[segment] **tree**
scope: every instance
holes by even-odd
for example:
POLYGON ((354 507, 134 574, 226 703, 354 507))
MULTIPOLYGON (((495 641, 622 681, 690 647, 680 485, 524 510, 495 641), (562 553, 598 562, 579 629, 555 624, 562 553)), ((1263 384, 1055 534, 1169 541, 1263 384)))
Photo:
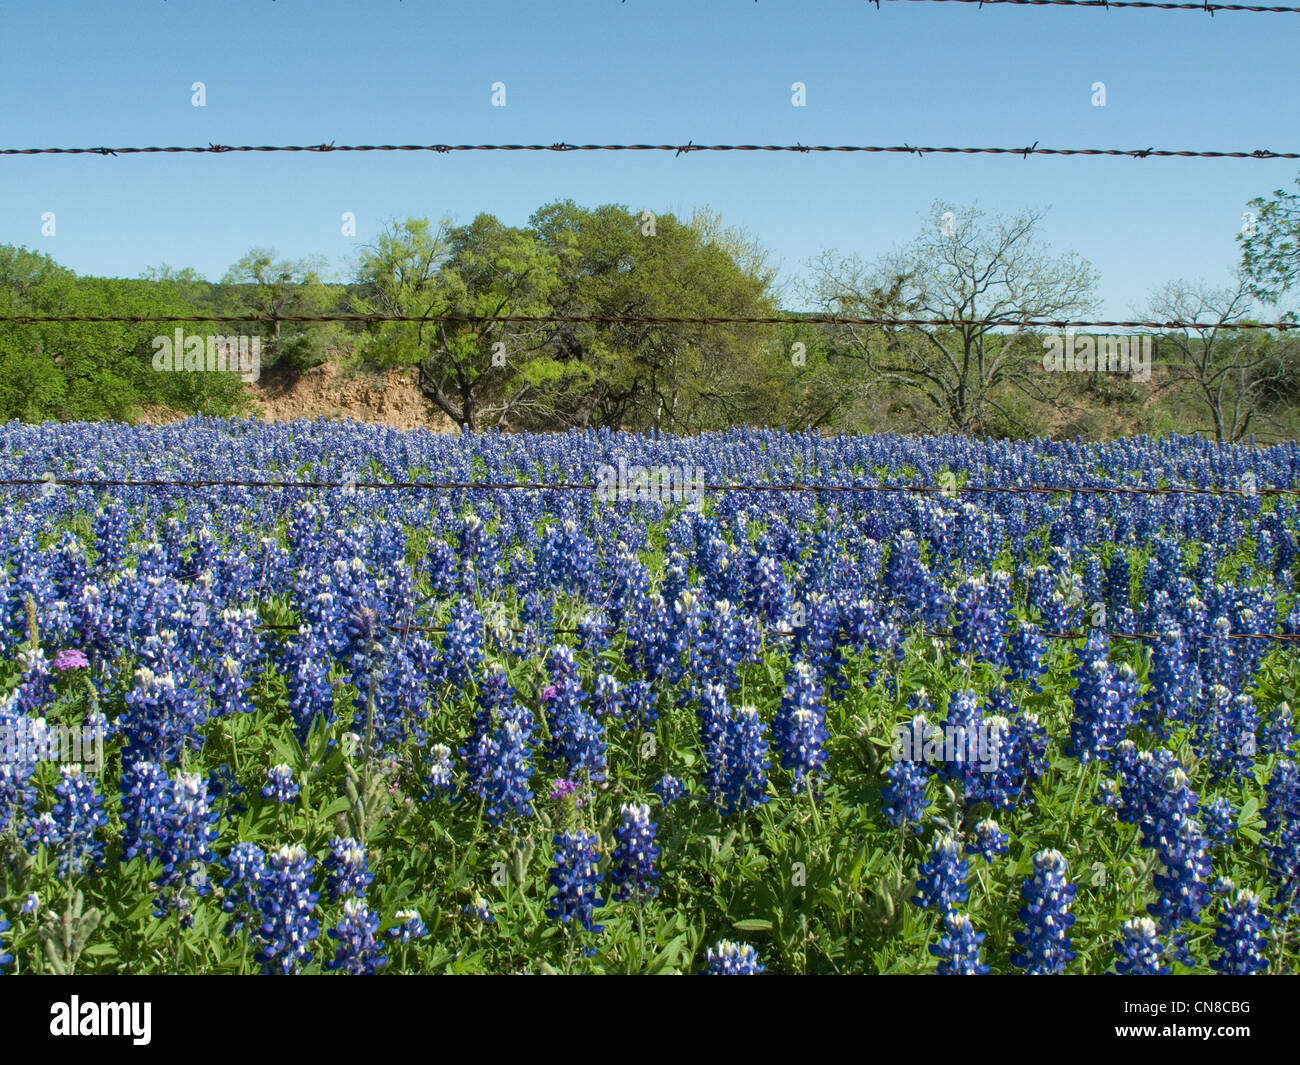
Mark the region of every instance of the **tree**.
MULTIPOLYGON (((246 406, 243 386, 234 374, 153 372, 154 336, 167 327, 154 323, 111 322, 18 324, 0 328, 0 418, 17 417, 31 422, 49 419, 133 419, 147 406, 222 414, 234 413, 246 406)), ((0 246, 0 314, 185 315, 196 312, 183 284, 78 276, 43 255, 16 247, 0 246)))
POLYGON ((322 265, 318 259, 276 260, 274 250, 254 248, 231 267, 220 284, 231 287, 227 301, 233 313, 265 315, 274 319, 262 356, 263 366, 296 372, 322 362, 338 331, 326 323, 290 323, 286 326, 278 318, 282 315, 312 315, 326 313, 335 301, 321 278, 322 265))
MULTIPOLYGON (((1271 303, 1277 302, 1300 281, 1300 195, 1279 189, 1274 191, 1271 199, 1256 198, 1248 205, 1258 211, 1258 217, 1249 218, 1238 238, 1242 245, 1242 270, 1250 282, 1250 291, 1256 297, 1271 303)), ((1296 311, 1292 310, 1288 315, 1294 318, 1296 311)), ((1295 182, 1300 188, 1300 175, 1295 182)))
POLYGON ((846 326, 841 331, 840 356, 859 359, 868 370, 863 386, 898 385, 923 404, 925 428, 980 434, 1021 425, 999 396, 1009 386, 1043 402, 1051 394, 1041 367, 1041 349, 1022 324, 1032 319, 1057 318, 1089 311, 1097 277, 1087 262, 1072 253, 1052 259, 1037 241, 1037 230, 1045 212, 1030 210, 982 224, 983 212, 936 201, 918 239, 908 248, 868 265, 856 256, 842 258, 828 252, 813 264, 813 279, 808 291, 814 303, 825 313, 868 318, 933 318, 947 321, 993 319, 1019 323, 1011 335, 985 325, 874 327, 846 326))
MULTIPOLYGON (((532 233, 505 225, 484 213, 467 226, 451 228, 445 221, 435 232, 425 219, 390 225, 362 259, 358 276, 366 294, 360 302, 364 311, 424 317, 538 315, 550 313, 549 294, 555 282, 555 261, 532 233)), ((505 323, 419 321, 410 323, 386 322, 361 339, 361 356, 372 364, 417 366, 421 391, 451 419, 471 429, 503 424, 527 409, 537 383, 527 370, 529 355, 541 348, 546 334, 538 328, 505 323)))
POLYGON ((1250 279, 1243 270, 1232 286, 1216 290, 1202 283, 1170 282, 1155 292, 1149 304, 1149 317, 1167 321, 1202 322, 1206 325, 1165 331, 1159 344, 1163 359, 1172 354, 1168 383, 1190 395, 1206 409, 1217 441, 1234 443, 1249 435, 1253 420, 1260 416, 1267 399, 1285 380, 1286 363, 1282 346, 1264 331, 1241 331, 1222 328, 1233 323, 1248 321, 1252 307, 1250 279))
MULTIPOLYGON (((772 277, 760 245, 741 231, 724 227, 718 215, 699 209, 688 224, 668 212, 652 217, 616 204, 587 210, 567 200, 545 205, 533 217, 530 224, 557 259, 559 279, 554 298, 555 313, 569 317, 757 317, 773 314, 772 277)), ((753 373, 769 329, 733 325, 700 326, 629 321, 610 323, 561 323, 551 329, 546 351, 553 362, 570 368, 568 397, 557 397, 556 414, 559 425, 597 424, 691 432, 752 416, 754 403, 753 373)))

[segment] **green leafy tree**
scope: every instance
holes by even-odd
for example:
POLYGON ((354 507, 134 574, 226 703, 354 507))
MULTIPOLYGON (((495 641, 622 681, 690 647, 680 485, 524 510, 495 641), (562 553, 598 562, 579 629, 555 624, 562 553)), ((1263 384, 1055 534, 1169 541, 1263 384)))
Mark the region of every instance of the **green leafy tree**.
MULTIPOLYGON (((152 406, 180 412, 236 413, 247 405, 242 382, 233 374, 156 373, 153 368, 154 338, 168 327, 152 323, 35 323, 0 327, 0 416, 30 421, 92 419, 133 420, 152 406)), ((185 315, 194 311, 185 282, 81 278, 44 255, 19 248, 0 245, 0 309, 4 314, 75 315, 185 315)))
MULTIPOLYGON (((543 206, 530 223, 560 263, 555 312, 565 316, 659 317, 764 316, 774 312, 771 271, 759 244, 740 231, 725 229, 717 216, 698 210, 692 222, 682 222, 669 212, 654 217, 614 204, 586 210, 567 200, 543 206)), ((547 347, 551 360, 581 368, 579 389, 566 380, 567 398, 555 404, 559 424, 585 426, 589 423, 690 432, 736 420, 753 408, 755 359, 770 346, 772 330, 751 326, 706 326, 621 322, 606 324, 578 322, 553 327, 547 347)))
MULTIPOLYGON (((1280 302, 1300 281, 1300 193, 1277 189, 1269 199, 1256 198, 1248 205, 1259 214, 1253 219, 1248 218, 1238 238, 1242 246, 1242 269, 1249 280, 1251 294, 1270 303, 1280 302)), ((1294 318, 1297 311, 1293 307, 1287 315, 1294 318)), ((1296 177, 1296 184, 1300 189, 1300 176, 1296 177)))
MULTIPOLYGON (((358 273, 364 295, 358 301, 362 312, 430 317, 439 316, 483 317, 549 314, 551 307, 549 296, 555 282, 555 261, 531 232, 504 225, 484 213, 467 226, 453 227, 445 222, 435 230, 425 218, 391 224, 364 255, 358 273)), ((417 366, 421 390, 448 418, 471 429, 504 424, 527 413, 542 375, 528 363, 544 342, 545 332, 527 324, 430 321, 386 322, 362 337, 357 348, 365 361, 381 366, 417 366)))
POLYGON ((331 323, 286 323, 279 320, 280 316, 325 314, 336 304, 335 295, 322 279, 323 265, 319 259, 277 260, 274 250, 254 248, 231 267, 221 281, 226 290, 227 310, 236 313, 261 315, 274 319, 265 333, 262 360, 263 367, 297 372, 323 362, 332 346, 336 344, 340 331, 331 323))

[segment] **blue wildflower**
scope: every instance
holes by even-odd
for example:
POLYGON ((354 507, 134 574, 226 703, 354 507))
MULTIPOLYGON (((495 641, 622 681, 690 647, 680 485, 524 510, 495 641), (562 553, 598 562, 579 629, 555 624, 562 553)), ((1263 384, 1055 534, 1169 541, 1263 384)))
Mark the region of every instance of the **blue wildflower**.
POLYGON ((976 933, 969 916, 950 910, 944 913, 944 932, 938 943, 929 946, 929 952, 941 960, 936 971, 938 975, 986 975, 990 968, 980 961, 979 949, 985 938, 985 933, 976 933))
POLYGON ((947 911, 968 900, 969 890, 964 882, 969 870, 969 865, 961 856, 960 848, 955 838, 948 833, 937 833, 933 840, 930 857, 920 865, 917 886, 919 894, 910 899, 916 906, 947 911))
POLYGON ((722 940, 706 951, 707 968, 702 973, 708 975, 755 975, 763 973, 765 967, 759 964, 756 950, 752 945, 727 940, 722 940))
POLYGON ((1024 932, 1015 932, 1015 941, 1023 950, 1022 954, 1011 956, 1012 963, 1032 975, 1059 974, 1076 955, 1070 948, 1069 930, 1077 918, 1067 910, 1076 893, 1076 887, 1068 882, 1066 861, 1058 850, 1043 850, 1033 857, 1034 876, 1024 882, 1022 893, 1028 905, 1020 909, 1020 918, 1025 926, 1024 932))
POLYGON ((551 905, 546 911, 547 916, 566 925, 574 921, 587 931, 595 933, 603 932, 603 926, 594 924, 593 919, 594 910, 605 904, 597 896, 597 886, 604 876, 597 872, 600 857, 597 848, 598 836, 581 831, 556 834, 554 838, 554 862, 549 878, 555 890, 551 905))
POLYGON ((1224 902, 1220 914, 1219 927, 1214 937, 1214 944, 1222 950, 1219 956, 1211 960, 1210 966, 1218 972, 1229 975, 1250 975, 1265 971, 1269 965, 1263 953, 1268 941, 1261 934, 1271 926, 1269 920, 1261 913, 1259 896, 1248 890, 1242 889, 1230 900, 1224 902))
POLYGON ((656 824, 649 820, 650 810, 646 804, 624 804, 621 808, 621 823, 614 831, 617 843, 611 855, 612 863, 610 879, 615 888, 613 897, 620 900, 631 898, 650 898, 657 894, 658 888, 652 883, 661 874, 652 868, 660 850, 654 843, 656 824))
POLYGON ((1156 923, 1147 917, 1129 919, 1122 926, 1122 939, 1114 944, 1114 950, 1118 957, 1115 963, 1116 973, 1123 975, 1167 975, 1170 970, 1159 963, 1163 948, 1158 937, 1156 923))
POLYGON ((334 959, 326 963, 325 969, 339 970, 352 975, 373 975, 388 962, 376 938, 380 923, 378 915, 370 909, 364 899, 350 898, 343 903, 343 914, 338 926, 327 933, 337 943, 334 959))
POLYGON ((285 803, 293 801, 300 794, 300 786, 294 778, 292 769, 289 765, 282 763, 271 767, 267 771, 266 776, 267 782, 262 791, 263 798, 272 799, 279 803, 285 803))

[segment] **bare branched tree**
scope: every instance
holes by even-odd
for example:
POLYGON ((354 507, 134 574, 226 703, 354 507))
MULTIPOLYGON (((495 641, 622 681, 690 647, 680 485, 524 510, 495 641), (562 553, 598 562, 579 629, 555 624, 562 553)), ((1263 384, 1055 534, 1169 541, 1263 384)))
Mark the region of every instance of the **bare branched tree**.
MULTIPOLYGON (((823 312, 856 317, 933 318, 949 321, 995 319, 1021 323, 1038 318, 1058 318, 1092 310, 1096 276, 1087 262, 1073 254, 1052 258, 1035 238, 1044 212, 1032 210, 982 223, 983 213, 974 207, 958 208, 937 200, 919 238, 908 248, 869 265, 854 257, 838 259, 830 252, 813 264, 812 299, 823 312)), ((1007 385, 1045 403, 1050 397, 1041 364, 1041 346, 1023 326, 1009 333, 980 324, 960 324, 949 327, 844 327, 847 342, 841 354, 861 359, 868 371, 867 385, 878 381, 901 385, 932 411, 931 428, 968 433, 988 432, 1000 421, 1022 428, 998 395, 1007 385)))
POLYGON ((1248 435, 1254 423, 1262 418, 1265 400, 1282 382, 1286 365, 1279 341, 1265 332, 1223 329, 1224 325, 1249 320, 1253 309, 1250 278, 1243 271, 1231 286, 1216 289, 1203 283, 1171 282, 1158 289, 1148 304, 1148 316, 1165 321, 1204 322, 1202 327, 1167 331, 1161 335, 1161 362, 1167 362, 1165 387, 1176 387, 1196 399, 1206 410, 1214 435, 1219 442, 1237 442, 1248 435))

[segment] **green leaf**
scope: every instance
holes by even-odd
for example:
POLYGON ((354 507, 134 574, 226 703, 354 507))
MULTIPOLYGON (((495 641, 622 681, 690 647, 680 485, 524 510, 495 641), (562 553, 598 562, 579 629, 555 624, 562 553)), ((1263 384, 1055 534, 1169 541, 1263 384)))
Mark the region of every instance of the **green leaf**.
POLYGON ((750 918, 732 922, 732 926, 735 930, 745 932, 766 932, 771 931, 774 926, 772 921, 767 919, 750 918))

